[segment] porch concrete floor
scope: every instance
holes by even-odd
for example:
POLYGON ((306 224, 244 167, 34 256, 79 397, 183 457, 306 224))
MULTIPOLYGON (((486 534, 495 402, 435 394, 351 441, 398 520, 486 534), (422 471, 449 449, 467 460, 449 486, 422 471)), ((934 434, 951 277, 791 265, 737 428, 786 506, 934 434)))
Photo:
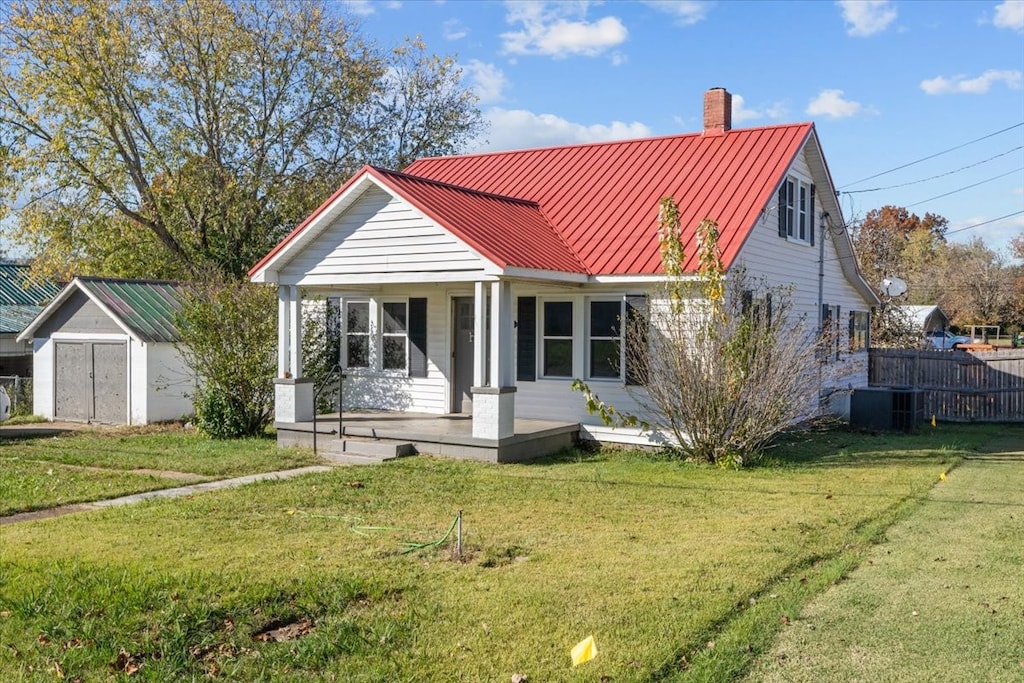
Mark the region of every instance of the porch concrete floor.
MULTIPOLYGON (((501 462, 525 460, 544 456, 576 442, 580 428, 578 423, 529 419, 516 419, 514 423, 514 435, 500 440, 476 438, 472 436, 472 419, 470 415, 442 415, 415 413, 378 412, 347 412, 342 415, 340 436, 338 430, 338 413, 317 415, 316 431, 321 447, 329 441, 322 436, 382 439, 412 443, 418 453, 501 462)), ((278 433, 278 440, 282 445, 312 442, 313 421, 293 423, 275 423, 278 433)))

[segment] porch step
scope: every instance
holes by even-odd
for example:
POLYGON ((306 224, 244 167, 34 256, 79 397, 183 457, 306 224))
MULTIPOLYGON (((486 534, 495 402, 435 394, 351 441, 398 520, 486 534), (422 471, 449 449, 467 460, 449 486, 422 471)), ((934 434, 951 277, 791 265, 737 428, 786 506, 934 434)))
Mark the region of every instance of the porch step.
POLYGON ((350 437, 346 437, 342 439, 332 438, 326 438, 318 441, 318 451, 321 457, 332 462, 347 464, 376 464, 402 457, 414 455, 416 451, 413 444, 397 440, 350 437))

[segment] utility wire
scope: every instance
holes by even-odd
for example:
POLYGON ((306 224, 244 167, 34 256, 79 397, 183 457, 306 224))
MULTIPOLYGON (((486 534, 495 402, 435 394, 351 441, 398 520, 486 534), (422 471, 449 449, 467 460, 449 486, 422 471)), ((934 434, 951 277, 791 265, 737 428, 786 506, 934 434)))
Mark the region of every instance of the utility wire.
POLYGON ((1024 167, 1019 167, 1008 172, 983 180, 973 184, 969 185, 923 200, 905 205, 904 208, 908 208, 958 193, 1004 177, 1010 175, 1024 171, 1024 167))
POLYGON ((1024 121, 981 137, 962 144, 896 167, 861 179, 842 186, 847 187, 861 183, 923 162, 978 142, 1020 127, 1024 126, 1024 121))
POLYGON ((872 192, 895 189, 930 181, 954 174, 989 162, 1007 155, 1019 150, 1024 149, 1024 144, 1002 153, 989 158, 951 171, 926 178, 895 185, 843 192, 837 194, 854 194, 872 192))

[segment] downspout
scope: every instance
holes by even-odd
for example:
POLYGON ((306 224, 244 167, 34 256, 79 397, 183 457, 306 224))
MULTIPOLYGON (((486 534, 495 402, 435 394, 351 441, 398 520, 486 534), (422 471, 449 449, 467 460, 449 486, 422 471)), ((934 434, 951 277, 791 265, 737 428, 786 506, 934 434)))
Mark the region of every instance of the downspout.
MULTIPOLYGON (((823 297, 824 277, 824 259, 825 227, 828 216, 828 212, 822 212, 820 215, 818 235, 819 252, 818 269, 818 287, 817 310, 819 337, 819 341, 824 333, 823 326, 823 307, 824 301, 823 297)), ((819 399, 819 410, 822 406, 823 397, 822 392, 824 384, 824 374, 823 372, 824 362, 819 362, 818 369, 819 399)))

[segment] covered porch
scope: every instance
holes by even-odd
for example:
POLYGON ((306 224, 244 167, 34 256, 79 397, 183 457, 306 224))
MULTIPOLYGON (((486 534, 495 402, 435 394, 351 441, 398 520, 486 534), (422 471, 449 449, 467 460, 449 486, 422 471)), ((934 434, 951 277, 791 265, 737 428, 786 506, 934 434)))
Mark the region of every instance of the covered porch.
POLYGON ((384 460, 405 455, 423 454, 499 463, 518 462, 532 459, 570 447, 578 440, 580 428, 578 423, 528 419, 514 420, 514 433, 500 440, 474 437, 471 416, 369 411, 341 413, 318 415, 315 425, 313 421, 276 423, 279 445, 314 447, 314 432, 318 453, 330 460, 359 463, 366 459, 384 460))

